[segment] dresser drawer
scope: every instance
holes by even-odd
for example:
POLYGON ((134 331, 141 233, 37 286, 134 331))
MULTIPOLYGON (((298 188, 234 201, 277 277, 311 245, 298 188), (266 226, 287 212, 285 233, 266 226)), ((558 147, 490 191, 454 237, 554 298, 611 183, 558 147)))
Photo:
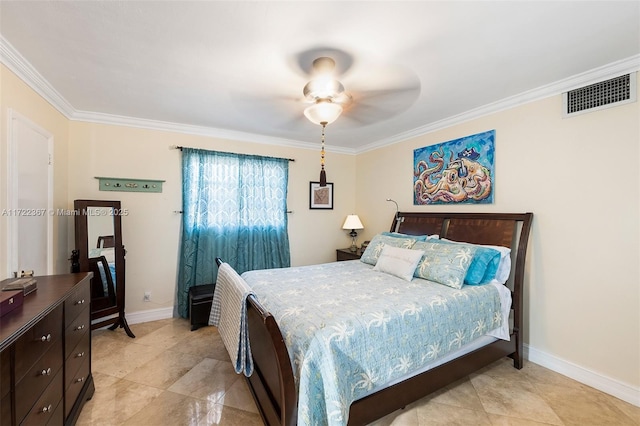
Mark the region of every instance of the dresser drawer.
POLYGON ((90 373, 90 361, 88 357, 84 359, 84 360, 76 374, 71 378, 69 386, 65 390, 65 418, 68 417, 74 404, 87 380, 90 373))
POLYGON ((20 355, 16 356, 15 363, 16 383, 20 380, 38 359, 51 347, 59 340, 62 334, 62 305, 59 306, 28 330, 24 334, 15 344, 15 353, 20 355))
POLYGON ((69 297, 65 301, 65 327, 69 326, 78 316, 84 309, 90 305, 90 288, 87 281, 87 283, 77 287, 69 297))
POLYGON ((65 332, 65 359, 67 359, 72 352, 72 351, 82 339, 87 337, 91 327, 90 320, 90 313, 89 308, 87 305, 86 308, 82 311, 78 317, 67 326, 65 332))
POLYGON ((70 386, 74 377, 77 373, 84 360, 90 357, 90 336, 88 331, 73 350, 66 360, 65 366, 65 389, 70 386))
POLYGON ((51 417, 47 423, 47 426, 62 426, 65 419, 64 414, 64 406, 62 398, 61 398, 60 402, 59 402, 57 407, 51 416, 51 417))
POLYGON ((11 366, 10 347, 0 353, 0 425, 11 425, 11 420, 12 407, 11 404, 11 366))
POLYGON ((22 423, 20 417, 16 418, 17 424, 39 426, 48 424, 55 425, 62 425, 64 421, 62 410, 58 410, 58 406, 62 404, 63 380, 62 368, 60 369, 44 392, 30 410, 22 423), (53 417, 58 415, 58 418, 53 417))
POLYGON ((10 395, 7 395, 0 400, 0 423, 2 426, 11 424, 11 399, 10 395))
POLYGON ((54 344, 40 359, 36 361, 32 367, 24 376, 20 381, 16 382, 16 413, 17 419, 21 419, 32 407, 35 401, 51 383, 58 373, 62 374, 62 367, 63 363, 62 352, 62 340, 58 339, 54 344))
POLYGON ((10 347, 0 353, 0 399, 1 399, 8 395, 10 391, 11 387, 11 370, 10 347))

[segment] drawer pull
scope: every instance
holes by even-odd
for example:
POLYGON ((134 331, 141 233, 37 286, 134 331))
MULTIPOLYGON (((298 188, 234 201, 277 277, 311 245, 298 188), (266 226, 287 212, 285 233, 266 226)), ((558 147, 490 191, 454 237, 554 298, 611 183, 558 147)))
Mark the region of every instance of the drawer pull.
POLYGON ((43 342, 50 342, 52 338, 51 334, 47 334, 46 337, 44 334, 40 339, 40 341, 43 342))
POLYGON ((81 305, 85 303, 85 299, 82 299, 77 301, 76 300, 75 305, 81 305))
POLYGON ((50 412, 52 409, 52 405, 50 404, 47 406, 43 407, 41 411, 44 413, 50 412))
POLYGON ((46 376, 44 375, 49 376, 50 376, 51 372, 51 368, 47 368, 46 371, 44 368, 41 372, 41 375, 46 376))
POLYGON ((84 329, 85 327, 84 323, 83 325, 78 326, 76 327, 76 331, 79 331, 84 329))
POLYGON ((84 350, 83 352, 79 353, 77 353, 76 357, 83 357, 85 354, 84 350))
POLYGON ((82 378, 79 378, 75 381, 78 383, 80 383, 84 381, 84 377, 80 377, 82 378))

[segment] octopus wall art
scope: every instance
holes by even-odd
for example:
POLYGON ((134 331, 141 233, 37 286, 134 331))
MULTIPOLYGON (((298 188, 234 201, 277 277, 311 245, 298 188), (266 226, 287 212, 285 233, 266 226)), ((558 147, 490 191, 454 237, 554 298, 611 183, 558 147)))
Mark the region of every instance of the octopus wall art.
POLYGON ((421 148, 414 150, 414 205, 463 203, 464 204, 486 204, 493 203, 494 170, 494 155, 495 129, 472 135, 446 142, 421 148))

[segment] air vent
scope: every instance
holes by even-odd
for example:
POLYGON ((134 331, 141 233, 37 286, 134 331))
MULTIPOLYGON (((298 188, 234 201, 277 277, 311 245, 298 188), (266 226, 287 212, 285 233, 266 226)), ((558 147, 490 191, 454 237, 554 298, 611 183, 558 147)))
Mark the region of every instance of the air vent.
POLYGON ((567 92, 563 93, 563 108, 564 116, 571 116, 633 102, 636 100, 636 75, 634 73, 621 76, 593 84, 567 92))

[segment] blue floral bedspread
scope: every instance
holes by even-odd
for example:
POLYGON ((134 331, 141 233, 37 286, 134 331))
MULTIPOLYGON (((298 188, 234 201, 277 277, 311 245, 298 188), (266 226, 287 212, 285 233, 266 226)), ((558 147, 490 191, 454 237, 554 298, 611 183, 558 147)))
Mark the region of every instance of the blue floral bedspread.
POLYGON ((264 307, 273 314, 284 336, 298 386, 298 425, 346 425, 350 404, 379 387, 425 365, 500 326, 503 320, 498 292, 494 286, 466 286, 456 289, 417 278, 410 282, 373 270, 372 266, 356 260, 309 266, 245 272, 242 276, 253 290, 264 307))

